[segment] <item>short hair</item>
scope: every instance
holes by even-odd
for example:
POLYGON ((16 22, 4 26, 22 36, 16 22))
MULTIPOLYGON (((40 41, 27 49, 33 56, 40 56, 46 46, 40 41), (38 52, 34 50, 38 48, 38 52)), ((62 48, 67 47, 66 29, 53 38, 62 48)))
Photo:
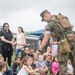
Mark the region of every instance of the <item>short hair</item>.
POLYGON ((15 62, 18 58, 21 59, 20 57, 16 57, 15 60, 15 62))
POLYGON ((44 21, 44 19, 43 18, 46 13, 51 14, 48 10, 45 10, 41 12, 40 16, 42 17, 42 21, 44 21))
POLYGON ((45 10, 41 12, 40 16, 42 17, 47 13, 52 14, 47 10, 45 10))
POLYGON ((7 66, 6 62, 2 61, 0 61, 0 71, 2 71, 2 69, 6 66, 7 66))
POLYGON ((24 50, 25 52, 26 48, 30 49, 27 47, 28 46, 24 47, 24 50))

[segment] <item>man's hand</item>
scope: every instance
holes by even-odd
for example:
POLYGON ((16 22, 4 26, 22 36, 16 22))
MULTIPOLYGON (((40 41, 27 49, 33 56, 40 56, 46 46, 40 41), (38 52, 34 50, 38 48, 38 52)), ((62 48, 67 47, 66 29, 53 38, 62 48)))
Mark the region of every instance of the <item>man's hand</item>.
POLYGON ((10 44, 13 45, 13 41, 10 41, 10 44))

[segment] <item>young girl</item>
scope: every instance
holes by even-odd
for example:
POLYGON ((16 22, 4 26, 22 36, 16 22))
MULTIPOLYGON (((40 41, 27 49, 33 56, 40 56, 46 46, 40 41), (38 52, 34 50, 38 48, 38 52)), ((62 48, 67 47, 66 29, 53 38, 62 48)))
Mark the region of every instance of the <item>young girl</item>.
POLYGON ((20 70, 17 75, 26 75, 34 73, 40 70, 41 69, 38 69, 32 70, 31 63, 32 65, 32 58, 27 56, 28 57, 24 57, 22 60, 22 62, 21 66, 22 66, 20 70))
POLYGON ((59 66, 58 62, 57 57, 54 57, 52 63, 51 68, 52 66, 52 74, 55 75, 59 75, 59 66))
POLYGON ((73 71, 73 67, 71 63, 71 60, 69 58, 67 61, 67 72, 68 74, 66 75, 74 75, 73 71))
POLYGON ((48 69, 44 62, 43 61, 43 55, 39 55, 39 59, 37 63, 36 64, 36 68, 41 68, 41 72, 40 75, 46 75, 45 71, 46 73, 48 70, 48 69))
POLYGON ((47 55, 51 55, 51 47, 49 47, 51 46, 47 47, 47 50, 43 55, 45 61, 47 55))
POLYGON ((53 40, 50 40, 50 43, 52 51, 51 53, 53 57, 56 56, 57 56, 57 48, 58 50, 57 40, 52 38, 51 39, 53 40))

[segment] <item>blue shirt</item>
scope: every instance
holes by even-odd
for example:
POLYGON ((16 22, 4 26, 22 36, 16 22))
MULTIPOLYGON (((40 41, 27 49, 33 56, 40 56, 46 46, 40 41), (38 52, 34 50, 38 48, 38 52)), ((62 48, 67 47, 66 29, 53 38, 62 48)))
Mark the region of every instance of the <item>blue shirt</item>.
POLYGON ((50 68, 50 62, 49 62, 46 60, 43 61, 48 68, 50 68))

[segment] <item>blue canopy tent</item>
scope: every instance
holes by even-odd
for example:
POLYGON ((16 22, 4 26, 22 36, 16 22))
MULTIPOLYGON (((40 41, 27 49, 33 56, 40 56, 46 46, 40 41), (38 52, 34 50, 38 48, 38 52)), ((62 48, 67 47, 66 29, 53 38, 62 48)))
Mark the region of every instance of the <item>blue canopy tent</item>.
POLYGON ((40 30, 29 33, 29 35, 35 35, 40 36, 43 32, 44 29, 42 29, 40 30))

